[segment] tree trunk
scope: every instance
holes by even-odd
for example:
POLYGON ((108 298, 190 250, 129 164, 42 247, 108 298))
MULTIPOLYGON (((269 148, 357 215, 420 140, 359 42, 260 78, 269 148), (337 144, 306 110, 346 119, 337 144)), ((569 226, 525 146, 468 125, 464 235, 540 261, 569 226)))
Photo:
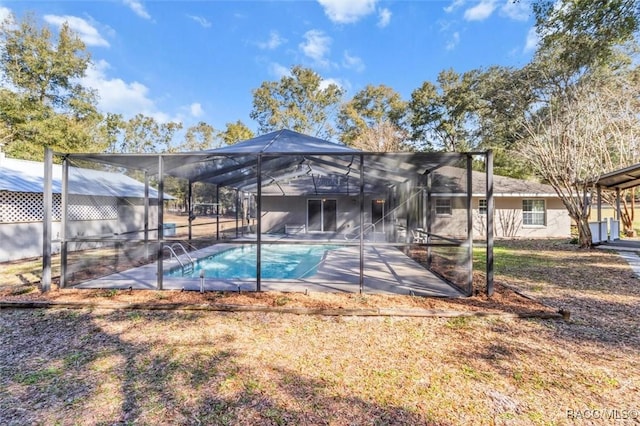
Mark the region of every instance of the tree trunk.
POLYGON ((592 243, 592 236, 588 221, 588 218, 584 217, 576 222, 578 230, 578 233, 580 248, 592 248, 593 244, 592 243))

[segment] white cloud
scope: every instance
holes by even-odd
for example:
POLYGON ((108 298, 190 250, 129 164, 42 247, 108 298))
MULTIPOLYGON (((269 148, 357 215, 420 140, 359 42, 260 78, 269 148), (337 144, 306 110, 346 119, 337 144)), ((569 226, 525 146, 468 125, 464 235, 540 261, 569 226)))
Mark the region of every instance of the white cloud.
POLYGON ((192 116, 197 118, 202 116, 204 113, 204 111, 201 105, 202 104, 195 102, 197 103, 192 103, 189 108, 192 116))
POLYGON ((344 24, 349 23, 355 23, 363 17, 372 13, 375 11, 375 6, 378 0, 318 0, 318 2, 324 9, 324 11, 327 16, 332 22, 344 24))
POLYGON ((525 21, 529 19, 530 13, 530 4, 528 1, 524 1, 506 0, 505 4, 500 9, 501 14, 511 19, 521 21, 525 21))
POLYGON ((299 44, 300 48, 305 55, 313 59, 318 65, 327 66, 329 62, 326 56, 329 52, 329 47, 332 41, 332 39, 319 30, 309 30, 303 35, 306 41, 299 44))
POLYGON ((138 0, 123 0, 123 3, 127 6, 137 15, 142 18, 150 20, 151 18, 150 14, 147 12, 145 6, 138 0))
POLYGON ((258 47, 262 49, 271 50, 275 49, 287 41, 287 40, 281 37, 277 31, 271 31, 268 40, 264 42, 257 42, 258 47))
POLYGON ((383 28, 389 25, 391 18, 392 14, 390 10, 386 8, 381 8, 378 13, 379 19, 377 25, 378 27, 383 28))
POLYGON ((351 56, 348 51, 344 51, 343 66, 348 69, 352 69, 358 72, 364 71, 365 67, 364 63, 360 57, 355 56, 351 56))
POLYGON ((108 78, 106 72, 110 66, 106 61, 101 60, 96 63, 91 63, 87 69, 85 77, 82 80, 82 84, 96 90, 99 96, 98 105, 99 109, 105 112, 119 113, 126 117, 131 117, 138 113, 157 117, 161 117, 163 122, 169 118, 166 114, 158 112, 156 107, 154 101, 149 98, 149 89, 144 85, 138 82, 134 82, 128 83, 119 78, 108 78))
POLYGON ((524 52, 528 52, 532 51, 536 49, 540 40, 540 38, 536 30, 536 27, 531 27, 527 34, 524 50, 524 52))
POLYGON ((212 26, 212 23, 205 18, 200 16, 190 15, 188 15, 186 16, 193 20, 199 24, 204 28, 208 28, 212 26))
POLYGON ((321 82, 320 83, 319 88, 320 90, 324 90, 330 86, 331 84, 335 84, 337 86, 342 89, 345 89, 345 85, 341 82, 339 80, 331 78, 323 78, 321 82))
POLYGON ((269 72, 272 76, 273 75, 279 79, 286 76, 291 76, 291 72, 290 69, 278 63, 271 63, 269 66, 269 72))
POLYGON ((0 22, 4 22, 7 19, 12 17, 12 10, 5 7, 0 7, 0 22))
POLYGON ((496 0, 481 0, 478 4, 466 10, 464 14, 464 19, 468 21, 481 21, 487 19, 493 13, 496 8, 496 0))
POLYGON ((445 46, 446 50, 452 50, 458 45, 460 40, 460 36, 459 32, 454 32, 451 38, 445 46))
POLYGON ((463 6, 466 2, 466 0, 453 0, 451 4, 443 9, 446 13, 450 13, 463 6))
POLYGON ((88 46, 96 46, 109 47, 110 45, 108 41, 101 36, 97 29, 84 19, 79 17, 67 15, 62 16, 58 15, 45 15, 44 19, 46 22, 59 28, 66 22, 71 30, 77 33, 81 40, 88 46))

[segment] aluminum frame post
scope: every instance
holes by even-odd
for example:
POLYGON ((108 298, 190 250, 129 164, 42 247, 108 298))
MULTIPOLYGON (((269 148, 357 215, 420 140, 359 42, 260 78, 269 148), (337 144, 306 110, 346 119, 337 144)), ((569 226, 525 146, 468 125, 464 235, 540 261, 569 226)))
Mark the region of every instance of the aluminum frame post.
POLYGON ((52 192, 53 168, 53 151, 49 148, 45 148, 44 157, 44 171, 43 194, 43 253, 41 291, 46 292, 50 291, 51 287, 51 275, 52 242, 51 238, 52 234, 52 206, 53 196, 52 192))
POLYGON ((61 197, 61 222, 60 231, 61 241, 60 264, 60 288, 66 288, 67 284, 68 258, 67 228, 68 224, 68 205, 69 201, 68 192, 68 158, 64 156, 62 164, 62 174, 61 197))
POLYGON ((261 235, 262 209, 261 211, 262 185, 262 155, 259 153, 257 160, 257 189, 256 212, 257 220, 256 227, 257 239, 256 262, 256 291, 261 292, 261 235))
POLYGON ((364 196, 364 155, 360 153, 360 189, 359 193, 360 203, 360 267, 359 280, 360 294, 362 294, 364 290, 364 203, 365 205, 364 196))
POLYGON ((487 236, 486 241, 486 280, 487 296, 491 297, 494 293, 494 217, 494 197, 493 174, 493 151, 489 150, 486 154, 486 182, 487 204, 487 227, 486 232, 487 236))
MULTIPOLYGON (((602 197, 602 193, 601 188, 599 185, 597 189, 598 205, 597 215, 598 229, 598 241, 600 244, 603 240, 602 231, 601 221, 602 221, 601 213, 602 197)), ((593 242, 593 237, 592 240, 593 242)))
POLYGON ((467 295, 471 296, 473 292, 473 214, 472 207, 473 185, 473 174, 472 163, 473 159, 471 155, 467 155, 466 167, 467 175, 467 196, 466 200, 467 220, 467 289, 467 295))
POLYGON ((427 221, 427 237, 426 241, 427 245, 427 268, 431 270, 433 255, 431 242, 432 240, 432 223, 433 219, 432 196, 432 173, 428 173, 427 176, 426 188, 427 192, 427 209, 426 213, 427 221))
POLYGON ((148 261, 149 255, 149 216, 150 212, 149 201, 149 175, 147 169, 144 172, 144 237, 145 251, 145 255, 148 261))
POLYGON ((236 197, 235 198, 235 213, 236 229, 236 233, 235 237, 238 238, 239 236, 239 220, 240 200, 240 193, 238 189, 236 189, 235 192, 236 197))
POLYGON ((188 182, 187 207, 188 217, 188 240, 191 241, 192 239, 192 232, 193 210, 193 203, 192 199, 193 187, 193 183, 190 179, 188 182))
POLYGON ((217 242, 219 240, 220 228, 220 206, 219 202, 220 194, 220 190, 219 185, 216 185, 216 238, 217 242))
POLYGON ((158 221, 157 228, 157 241, 158 245, 157 250, 157 286, 158 290, 163 290, 163 257, 164 239, 163 206, 164 186, 163 155, 158 155, 158 178, 157 217, 158 221))

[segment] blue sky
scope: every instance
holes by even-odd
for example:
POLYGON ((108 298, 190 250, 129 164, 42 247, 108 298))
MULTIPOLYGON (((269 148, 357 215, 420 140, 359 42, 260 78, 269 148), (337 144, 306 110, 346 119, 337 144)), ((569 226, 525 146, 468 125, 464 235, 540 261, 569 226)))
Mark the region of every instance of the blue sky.
POLYGON ((441 70, 452 68, 459 72, 496 65, 522 66, 530 60, 536 43, 529 0, 460 0, 388 1, 378 0, 228 1, 216 0, 182 1, 175 0, 29 1, 0 0, 0 18, 12 12, 19 18, 31 10, 41 22, 56 28, 65 21, 81 36, 91 54, 92 64, 83 83, 98 90, 101 110, 131 116, 139 112, 163 121, 180 121, 187 127, 203 120, 221 131, 227 122, 241 120, 255 131, 256 125, 249 117, 252 106, 252 93, 262 82, 279 80, 294 64, 312 68, 324 78, 345 88, 347 100, 368 84, 391 86, 405 99, 426 80, 434 81, 441 70))

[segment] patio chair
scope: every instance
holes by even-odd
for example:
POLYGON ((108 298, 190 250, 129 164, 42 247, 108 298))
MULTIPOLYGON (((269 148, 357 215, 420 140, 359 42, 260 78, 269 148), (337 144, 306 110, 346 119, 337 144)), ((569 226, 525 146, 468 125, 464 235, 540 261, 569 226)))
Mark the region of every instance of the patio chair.
POLYGON ((412 242, 415 243, 426 243, 426 235, 422 232, 420 230, 416 230, 412 229, 411 231, 412 237, 412 242))

